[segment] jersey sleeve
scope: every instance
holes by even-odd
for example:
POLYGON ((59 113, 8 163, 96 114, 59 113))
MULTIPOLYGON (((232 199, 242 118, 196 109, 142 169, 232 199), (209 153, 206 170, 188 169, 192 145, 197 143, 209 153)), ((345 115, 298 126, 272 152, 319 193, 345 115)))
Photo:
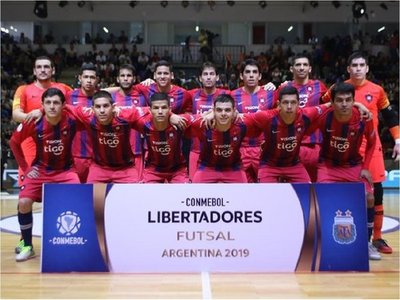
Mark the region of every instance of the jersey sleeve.
POLYGON ((380 87, 379 92, 379 96, 377 104, 379 110, 382 110, 386 108, 390 105, 390 102, 388 98, 386 93, 382 87, 380 87))
POLYGON ((193 105, 192 101, 192 97, 190 93, 188 91, 184 90, 184 100, 183 104, 182 111, 183 112, 191 113, 192 111, 193 105))
POLYGON ((25 93, 26 85, 23 85, 18 87, 14 95, 13 102, 13 110, 20 108, 20 109, 24 110, 24 109, 26 106, 26 98, 25 93))
POLYGON ((321 102, 326 103, 330 101, 331 101, 332 95, 331 97, 331 92, 333 85, 328 89, 327 89, 323 96, 321 98, 321 102))
POLYGON ((29 166, 25 159, 25 157, 21 145, 24 140, 31 136, 33 136, 34 130, 34 123, 32 122, 28 124, 24 122, 24 123, 19 124, 18 126, 13 133, 11 138, 10 141, 10 147, 20 168, 25 172, 25 171, 29 166))
POLYGON ((64 109, 67 113, 70 116, 74 119, 77 120, 80 125, 86 126, 90 124, 90 120, 93 115, 93 111, 90 109, 79 106, 74 106, 67 104, 66 104, 64 109))

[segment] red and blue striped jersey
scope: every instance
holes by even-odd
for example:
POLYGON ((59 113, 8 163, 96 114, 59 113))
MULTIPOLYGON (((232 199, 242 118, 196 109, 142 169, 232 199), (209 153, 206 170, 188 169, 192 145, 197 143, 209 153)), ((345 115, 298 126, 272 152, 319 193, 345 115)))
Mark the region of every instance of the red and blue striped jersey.
POLYGON ((250 127, 255 126, 257 129, 262 130, 262 134, 263 142, 261 146, 261 150, 260 165, 267 165, 277 167, 286 167, 296 165, 299 161, 299 157, 300 145, 304 135, 306 134, 311 125, 326 109, 325 107, 316 106, 297 110, 295 121, 289 125, 284 122, 279 113, 279 109, 275 109, 268 111, 260 111, 254 114, 245 114, 245 123, 250 127))
MULTIPOLYGON (((161 172, 174 172, 184 167, 186 162, 181 150, 182 148, 182 141, 184 136, 184 132, 178 129, 178 130, 169 125, 165 130, 160 131, 155 128, 152 120, 153 118, 151 114, 149 114, 139 120, 136 129, 142 133, 146 142, 148 149, 148 154, 146 159, 145 166, 155 168, 156 171, 161 172)), ((190 121, 189 115, 184 115, 188 121, 190 121)))
MULTIPOLYGON (((180 114, 188 112, 192 112, 192 101, 191 96, 188 91, 176 85, 172 85, 170 91, 167 93, 170 98, 170 104, 172 112, 176 114, 180 114)), ((155 93, 161 92, 160 91, 156 83, 153 83, 149 86, 145 86, 141 84, 138 84, 133 87, 142 96, 146 99, 147 106, 150 106, 150 97, 155 93)))
MULTIPOLYGON (((84 128, 78 130, 73 143, 72 152, 74 157, 87 158, 92 157, 92 145, 87 132, 84 128)), ((66 99, 66 103, 74 106, 85 107, 92 107, 93 101, 91 96, 87 96, 83 93, 81 89, 74 89, 67 94, 66 99)))
MULTIPOLYGON (((260 110, 265 110, 272 109, 274 104, 274 91, 267 91, 260 87, 258 91, 252 94, 248 93, 241 87, 231 92, 231 96, 234 98, 236 107, 239 113, 247 114, 248 113, 254 113, 260 110)), ((257 147, 261 145, 262 139, 261 137, 249 138, 251 137, 246 137, 241 145, 244 147, 257 147)))
MULTIPOLYGON (((279 87, 276 92, 275 96, 276 103, 278 100, 279 92, 283 87, 287 85, 292 86, 296 88, 299 94, 299 107, 302 108, 315 106, 320 104, 322 100, 322 97, 327 91, 325 84, 318 80, 308 80, 308 82, 304 85, 291 81, 279 87)), ((322 138, 321 134, 318 129, 309 135, 305 135, 303 138, 302 144, 319 144, 322 142, 322 138)))
MULTIPOLYGON (((202 88, 198 88, 188 91, 191 95, 192 99, 193 107, 192 111, 193 115, 200 115, 205 112, 213 108, 213 103, 216 97, 222 94, 229 94, 230 92, 229 90, 221 89, 217 88, 214 94, 206 94, 202 88)), ((199 140, 195 136, 192 140, 191 150, 194 151, 199 152, 200 150, 199 140)))
POLYGON ((361 117, 357 108, 353 107, 352 112, 352 118, 347 122, 339 122, 334 116, 334 112, 332 108, 327 111, 319 120, 318 125, 323 136, 323 142, 321 146, 320 157, 320 162, 325 162, 329 165, 336 166, 353 166, 363 164, 363 168, 367 170, 372 157, 376 141, 376 133, 374 129, 372 120, 367 121, 361 117), (367 141, 367 146, 364 161, 359 151, 364 136, 367 141))
POLYGON ((67 106, 67 110, 71 111, 77 118, 81 122, 85 125, 87 131, 93 146, 93 159, 95 163, 103 167, 114 169, 119 169, 129 167, 134 164, 134 160, 130 142, 130 132, 133 127, 141 116, 141 113, 135 108, 121 110, 118 116, 113 117, 111 124, 107 125, 103 125, 99 123, 94 115, 92 111, 83 111, 81 106, 74 110, 72 107, 67 106))
POLYGON ((24 172, 29 167, 24 157, 21 144, 25 139, 32 137, 33 141, 36 146, 36 153, 35 158, 32 163, 32 166, 39 166, 49 171, 56 170, 67 170, 71 168, 73 161, 71 149, 72 147, 73 140, 77 130, 77 124, 76 119, 65 111, 63 110, 61 120, 57 125, 53 125, 48 122, 45 117, 41 118, 36 124, 34 122, 26 123, 21 123, 14 132, 10 141, 10 146, 19 165, 24 172))
MULTIPOLYGON (((144 96, 140 95, 133 88, 132 91, 129 95, 124 95, 123 93, 119 92, 112 93, 112 97, 114 102, 116 106, 123 107, 131 107, 133 106, 138 107, 142 107, 147 106, 144 96)), ((142 154, 142 139, 140 133, 132 128, 130 135, 131 135, 130 140, 133 154, 138 155, 142 154)))
POLYGON ((207 129, 200 124, 202 119, 198 119, 188 127, 189 133, 192 137, 195 136, 200 140, 199 169, 212 168, 218 171, 231 170, 239 170, 242 168, 242 164, 240 150, 241 145, 246 135, 255 135, 255 132, 250 131, 246 125, 242 122, 237 122, 232 125, 229 130, 222 132, 215 129, 207 129))

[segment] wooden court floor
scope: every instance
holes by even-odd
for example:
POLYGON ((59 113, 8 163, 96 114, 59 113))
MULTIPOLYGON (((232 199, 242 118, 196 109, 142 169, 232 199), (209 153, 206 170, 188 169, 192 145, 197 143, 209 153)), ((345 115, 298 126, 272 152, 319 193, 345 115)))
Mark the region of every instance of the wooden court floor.
MULTIPOLYGON (((14 248, 18 240, 18 235, 5 232, 1 232, 1 299, 104 299, 108 298, 117 299, 253 299, 277 298, 288 299, 323 298, 400 299, 399 286, 399 230, 383 235, 393 248, 393 254, 383 256, 381 261, 370 261, 370 272, 326 272, 304 273, 220 274, 211 273, 179 274, 118 274, 86 273, 40 274, 40 256, 20 264, 15 262, 14 248)), ((398 194, 385 195, 385 215, 399 218, 399 198, 398 194)), ((16 214, 16 200, 9 200, 1 199, 1 218, 16 214)), ((34 238, 34 245, 36 252, 40 254, 40 238, 34 238)), ((278 242, 270 246, 285 247, 278 242)), ((34 211, 40 211, 41 207, 37 204, 34 211)))

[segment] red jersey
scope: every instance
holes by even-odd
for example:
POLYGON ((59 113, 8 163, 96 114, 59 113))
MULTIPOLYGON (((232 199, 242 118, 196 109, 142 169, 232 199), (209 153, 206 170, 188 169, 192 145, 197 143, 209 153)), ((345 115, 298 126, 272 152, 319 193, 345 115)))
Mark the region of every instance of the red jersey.
POLYGON ((255 136, 260 133, 253 130, 249 130, 247 126, 242 122, 233 123, 229 130, 222 132, 215 129, 207 129, 203 126, 200 127, 201 119, 197 119, 188 129, 191 136, 197 137, 200 141, 199 169, 202 169, 206 167, 214 169, 218 171, 229 170, 240 170, 242 165, 241 160, 240 148, 243 140, 246 135, 255 136))
MULTIPOLYGON (((91 158, 93 151, 91 141, 85 128, 79 128, 74 140, 72 148, 72 152, 74 157, 87 158, 91 158)), ((69 92, 66 97, 66 103, 75 106, 88 108, 93 106, 92 96, 88 96, 84 94, 80 88, 69 92)))
POLYGON ((22 150, 21 143, 26 139, 32 137, 36 150, 35 158, 32 163, 32 166, 37 166, 42 167, 48 171, 59 170, 67 170, 71 168, 73 162, 71 152, 72 142, 75 135, 77 126, 76 119, 63 110, 60 122, 56 125, 51 125, 43 116, 36 124, 33 122, 28 123, 30 124, 21 123, 14 132, 10 141, 10 146, 19 165, 24 172, 29 167, 26 161, 22 150))
MULTIPOLYGON (((181 114, 187 112, 192 112, 192 101, 191 96, 188 91, 176 85, 172 85, 170 91, 167 93, 170 98, 170 104, 172 112, 176 114, 181 114)), ((150 97, 155 93, 161 92, 160 91, 156 83, 153 83, 149 86, 145 86, 141 84, 138 84, 133 87, 142 96, 146 99, 147 106, 150 106, 150 97)))
MULTIPOLYGON (((299 106, 300 108, 316 106, 320 104, 323 96, 327 91, 325 84, 318 80, 308 80, 307 84, 299 84, 293 81, 288 82, 280 86, 277 90, 275 94, 275 103, 277 103, 279 95, 280 90, 285 86, 292 86, 296 88, 299 94, 299 106)), ((322 136, 318 129, 309 135, 303 136, 302 144, 320 144, 322 141, 322 136)), ((327 100, 323 102, 328 102, 327 100)))
MULTIPOLYGON (((375 132, 379 132, 378 129, 379 121, 378 117, 379 115, 379 111, 384 109, 388 107, 390 103, 384 89, 380 86, 368 80, 365 80, 362 85, 358 86, 354 85, 352 81, 350 80, 344 81, 353 85, 355 89, 355 101, 360 103, 367 107, 373 116, 373 125, 375 132)), ((375 150, 381 148, 381 142, 378 135, 376 139, 375 150)), ((331 92, 329 89, 328 92, 324 95, 324 99, 331 100, 331 92)), ((363 140, 363 149, 362 154, 365 150, 366 140, 363 140)))
MULTIPOLYGON (((158 172, 174 172, 184 167, 186 162, 181 150, 182 148, 182 141, 184 134, 181 130, 177 130, 170 125, 164 130, 160 131, 155 128, 152 120, 153 116, 149 114, 139 120, 137 127, 137 130, 143 134, 148 148, 148 153, 145 166, 147 167, 151 166, 158 172)), ((185 118, 189 120, 189 116, 187 114, 185 118)))
POLYGON ((99 123, 94 115, 91 111, 84 112, 80 106, 75 110, 72 108, 67 106, 67 110, 74 114, 80 122, 82 122, 85 126, 93 146, 93 159, 95 163, 103 167, 117 169, 125 168, 134 165, 134 159, 130 144, 130 132, 132 127, 136 124, 137 120, 141 117, 141 113, 136 109, 126 109, 121 111, 118 117, 114 117, 110 125, 103 125, 99 123))
MULTIPOLYGON (((227 90, 217 88, 214 94, 206 94, 202 88, 198 88, 189 91, 192 98, 193 107, 191 112, 195 115, 200 115, 205 112, 213 108, 213 104, 216 97, 222 94, 229 94, 229 91, 227 90)), ((191 150, 194 151, 199 152, 200 150, 199 140, 197 138, 193 138, 192 141, 191 150)))
MULTIPOLYGON (((38 87, 35 83, 31 83, 31 84, 19 86, 16 91, 14 96, 13 103, 13 109, 21 108, 23 112, 28 113, 35 109, 41 109, 41 99, 42 95, 48 88, 42 89, 44 88, 38 87)), ((50 87, 60 89, 63 93, 65 95, 72 90, 70 87, 63 83, 51 82, 50 87)))
POLYGON ((353 107, 352 110, 352 116, 350 120, 344 123, 337 121, 332 108, 327 111, 318 121, 318 125, 323 135, 323 141, 320 153, 320 162, 325 162, 330 165, 335 166, 355 166, 363 163, 363 168, 367 170, 371 160, 376 141, 376 131, 374 130, 372 120, 367 121, 361 117, 357 108, 353 107), (364 162, 362 156, 358 153, 364 136, 367 141, 367 150, 366 150, 364 162))
POLYGON ((245 115, 245 123, 249 126, 254 126, 262 131, 263 142, 261 146, 260 166, 265 165, 276 167, 286 167, 293 166, 299 163, 299 155, 301 140, 302 142, 304 136, 308 131, 311 125, 326 109, 324 106, 316 106, 303 109, 298 109, 295 120, 292 124, 286 124, 281 117, 277 108, 269 111, 260 111, 254 114, 249 114, 245 115))
MULTIPOLYGON (((144 96, 140 95, 136 90, 132 89, 132 91, 129 95, 125 95, 120 92, 116 92, 111 95, 116 106, 123 107, 131 107, 133 106, 138 107, 142 107, 147 106, 144 96)), ((131 136, 130 138, 132 150, 135 155, 140 155, 142 152, 142 141, 140 133, 137 131, 132 129, 130 134, 131 136)))
MULTIPOLYGON (((265 110, 272 109, 274 105, 274 91, 267 91, 261 88, 256 92, 252 94, 248 93, 241 87, 237 89, 232 91, 231 90, 231 95, 234 99, 236 108, 240 113, 254 113, 260 110, 265 110)), ((262 139, 261 137, 249 138, 251 137, 246 137, 241 145, 244 147, 257 147, 261 145, 262 139)))
MULTIPOLYGON (((42 95, 46 89, 39 87, 34 83, 31 84, 19 86, 16 91, 14 95, 13 104, 13 109, 20 108, 24 113, 28 113, 35 109, 41 109, 41 99, 42 95)), ((73 89, 63 83, 51 82, 50 87, 56 88, 60 89, 63 93, 65 95, 73 89)), ((29 138, 24 144, 23 148, 25 153, 35 153, 35 146, 34 142, 29 138)))

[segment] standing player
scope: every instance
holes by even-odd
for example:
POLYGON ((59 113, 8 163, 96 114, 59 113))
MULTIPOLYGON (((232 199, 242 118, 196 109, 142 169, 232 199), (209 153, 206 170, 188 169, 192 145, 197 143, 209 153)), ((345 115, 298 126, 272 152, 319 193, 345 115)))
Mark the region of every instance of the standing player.
MULTIPOLYGON (((259 110, 265 110, 273 108, 274 102, 274 91, 266 90, 258 86, 262 76, 260 72, 260 68, 256 60, 252 59, 246 59, 241 67, 240 76, 241 80, 243 80, 244 86, 232 91, 231 94, 235 101, 236 107, 239 113, 253 113, 259 110)), ((249 183, 253 183, 257 182, 260 152, 261 137, 253 138, 246 137, 243 142, 241 150, 242 155, 243 167, 246 173, 247 179, 249 183)))
MULTIPOLYGON (((74 106, 90 108, 93 104, 93 100, 92 98, 97 89, 98 79, 96 68, 93 64, 84 64, 81 69, 78 77, 80 84, 80 88, 75 89, 67 94, 67 103, 74 106)), ((79 176, 81 183, 86 183, 89 170, 92 160, 92 145, 85 129, 81 128, 76 134, 72 149, 74 160, 74 166, 79 176)))
POLYGON ((10 146, 19 165, 26 175, 23 181, 20 189, 18 205, 18 220, 20 225, 22 238, 16 249, 16 261, 23 261, 35 256, 32 243, 32 235, 33 219, 32 208, 34 202, 41 202, 42 196, 42 183, 79 183, 79 177, 72 168, 72 158, 71 151, 72 143, 76 130, 76 120, 70 117, 63 109, 65 102, 64 94, 58 89, 54 88, 50 88, 42 94, 42 105, 45 115, 36 123, 23 123, 18 126, 10 141, 10 146), (31 166, 27 161, 24 155, 21 143, 28 138, 32 138, 36 146, 36 154, 31 166))
MULTIPOLYGON (((327 89, 322 81, 309 79, 312 69, 309 57, 304 54, 298 54, 293 59, 290 67, 290 71, 293 75, 293 80, 279 86, 277 95, 279 94, 279 90, 286 86, 292 86, 296 88, 299 94, 299 107, 302 108, 315 106, 320 104, 322 96, 326 93, 327 89)), ((313 133, 305 135, 301 141, 300 154, 300 160, 305 167, 310 177, 312 182, 315 182, 317 178, 317 166, 319 154, 320 144, 322 142, 321 133, 316 129, 313 133)))
POLYGON ((363 181, 366 189, 367 208, 369 253, 369 258, 373 260, 377 260, 381 259, 379 252, 376 249, 369 241, 371 237, 374 219, 374 205, 373 182, 371 174, 368 170, 372 161, 376 139, 376 133, 372 120, 366 121, 361 117, 359 112, 353 106, 355 93, 354 88, 350 83, 337 83, 331 90, 332 101, 333 108, 327 111, 317 122, 323 136, 323 141, 320 153, 320 162, 318 165, 318 182, 354 182, 363 181), (364 138, 366 142, 364 158, 360 155, 359 150, 364 138))
MULTIPOLYGON (((363 104, 372 112, 373 118, 374 129, 377 133, 379 123, 378 116, 380 112, 389 129, 392 136, 395 141, 395 145, 393 149, 393 157, 396 161, 400 160, 400 143, 399 122, 398 117, 394 110, 391 108, 390 103, 384 90, 381 86, 377 85, 366 79, 369 69, 368 62, 368 58, 360 52, 354 52, 348 59, 348 65, 347 70, 351 78, 346 81, 355 87, 355 101, 363 104)), ((369 169, 372 175, 374 186, 375 210, 373 239, 373 243, 380 252, 389 254, 392 253, 392 249, 382 237, 382 228, 384 212, 383 205, 383 190, 382 183, 385 179, 385 171, 381 141, 378 135, 374 152, 369 169)), ((360 148, 361 155, 365 155, 366 140, 360 148)), ((324 97, 328 100, 331 99, 329 90, 324 97)))
POLYGON ((150 97, 155 93, 160 92, 168 94, 170 99, 171 111, 176 114, 181 114, 186 112, 190 113, 192 110, 192 101, 189 92, 182 88, 178 86, 171 84, 174 77, 171 64, 168 61, 161 60, 156 63, 153 77, 155 81, 149 85, 138 84, 133 87, 138 91, 140 95, 144 96, 148 106, 150 106, 150 97))
POLYGON ((310 182, 310 178, 301 161, 299 161, 300 144, 311 125, 322 113, 328 105, 311 107, 303 109, 299 108, 299 95, 297 89, 290 84, 280 89, 279 93, 278 108, 266 111, 260 111, 253 114, 245 114, 245 123, 249 126, 255 126, 262 131, 263 141, 261 148, 260 166, 258 174, 259 182, 264 183, 280 182, 284 180, 288 182, 310 182))
MULTIPOLYGON (((195 115, 199 115, 212 109, 215 98, 221 94, 229 94, 229 91, 222 89, 216 87, 216 84, 219 79, 216 68, 214 64, 210 62, 203 63, 200 71, 199 80, 203 86, 201 88, 193 89, 188 92, 191 94, 193 107, 192 113, 195 115)), ((200 150, 199 140, 195 136, 192 140, 191 150, 189 157, 189 178, 192 179, 195 171, 196 171, 200 150)))
MULTIPOLYGON (((33 74, 35 78, 34 82, 30 84, 19 86, 15 93, 13 101, 13 113, 12 111, 13 120, 17 122, 22 122, 26 119, 30 120, 31 118, 35 118, 38 114, 42 104, 41 103, 42 95, 47 88, 54 87, 60 89, 65 94, 72 89, 65 84, 53 82, 52 77, 55 73, 55 68, 53 63, 49 57, 45 56, 40 56, 35 59, 33 70, 33 74)), ((27 162, 29 164, 33 161, 36 152, 34 140, 29 138, 24 141, 22 146, 24 155, 27 162)), ((19 168, 19 184, 21 184, 23 179, 23 173, 19 168)))
MULTIPOLYGON (((142 107, 147 106, 144 96, 140 95, 134 87, 136 80, 136 70, 133 66, 129 64, 125 64, 120 67, 118 72, 117 81, 119 85, 118 89, 113 91, 112 95, 114 102, 117 107, 131 107, 132 105, 136 107, 142 107)), ((135 167, 138 173, 139 178, 141 181, 143 170, 143 143, 142 138, 140 133, 133 129, 132 129, 130 134, 131 134, 130 140, 135 162, 135 167)))
POLYGON ((208 129, 202 126, 202 120, 198 118, 188 129, 191 136, 196 136, 200 142, 200 154, 198 167, 193 177, 192 183, 247 183, 246 175, 243 169, 242 164, 240 148, 246 133, 256 137, 260 133, 250 132, 243 122, 234 123, 235 115, 235 101, 229 94, 222 94, 216 97, 213 107, 213 117, 215 121, 215 127, 212 129, 208 129))
MULTIPOLYGON (((188 178, 186 168, 186 162, 181 150, 184 132, 179 129, 175 129, 170 123, 171 108, 168 95, 164 93, 154 93, 150 99, 150 110, 151 114, 142 118, 138 122, 137 129, 143 134, 148 147, 148 154, 146 160, 146 165, 144 170, 143 179, 144 183, 184 183, 188 182, 188 178)), ((189 115, 186 115, 186 119, 189 119, 189 115)))

